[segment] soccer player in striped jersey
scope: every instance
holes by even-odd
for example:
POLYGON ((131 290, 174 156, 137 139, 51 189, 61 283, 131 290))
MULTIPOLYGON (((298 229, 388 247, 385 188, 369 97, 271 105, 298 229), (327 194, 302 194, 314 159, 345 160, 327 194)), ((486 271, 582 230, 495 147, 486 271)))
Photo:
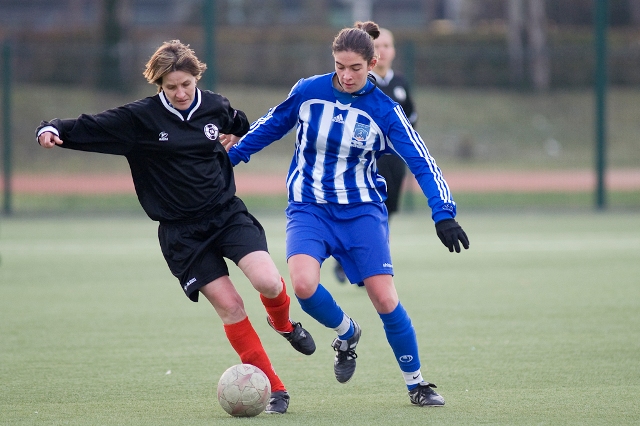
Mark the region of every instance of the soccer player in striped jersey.
POLYGON ((360 325, 343 311, 326 288, 319 283, 321 264, 331 255, 341 263, 351 283, 363 282, 369 297, 381 319, 385 333, 406 383, 411 403, 421 406, 443 406, 444 400, 422 376, 416 334, 408 313, 400 302, 393 280, 393 266, 390 254, 385 180, 377 173, 377 158, 388 153, 400 156, 417 179, 431 209, 437 235, 451 252, 470 247, 467 236, 455 219, 456 206, 446 181, 420 136, 413 128, 402 107, 382 92, 367 76, 376 64, 373 40, 380 34, 376 23, 368 21, 340 31, 334 40, 332 49, 335 62, 335 72, 300 80, 292 89, 287 99, 252 124, 248 133, 241 140, 227 135, 223 141, 232 163, 247 162, 252 155, 296 128, 296 144, 287 179, 288 197, 286 236, 288 266, 295 294, 303 310, 319 322, 338 333, 331 346, 335 349, 334 373, 340 384, 349 381, 355 372, 357 354, 355 350, 362 333, 360 325))
POLYGON ((186 296, 196 303, 201 293, 208 300, 222 320, 225 335, 243 363, 253 364, 265 372, 270 381, 272 393, 265 412, 282 414, 287 411, 290 397, 283 383, 276 373, 255 329, 249 320, 241 297, 230 278, 224 257, 236 263, 260 295, 260 299, 265 308, 269 325, 286 339, 299 352, 309 355, 315 351, 315 344, 310 334, 289 317, 290 298, 287 293, 285 284, 268 252, 264 229, 236 195, 233 170, 225 150, 219 142, 220 132, 242 136, 249 130, 249 123, 244 112, 232 108, 228 100, 219 94, 198 89, 197 83, 206 67, 189 47, 176 39, 161 45, 148 61, 144 74, 148 82, 157 86, 158 94, 94 115, 83 114, 76 119, 43 121, 36 131, 38 143, 45 148, 57 147, 125 156, 129 164, 136 192, 142 207, 151 219, 159 222, 158 235, 161 250, 170 270, 179 281, 186 296))
MULTIPOLYGON (((380 35, 374 40, 377 62, 371 73, 375 77, 377 86, 393 100, 401 105, 411 124, 415 128, 417 123, 418 115, 406 80, 401 74, 394 72, 392 67, 395 56, 395 50, 393 34, 388 29, 380 28, 380 35)), ((406 174, 406 165, 400 156, 388 154, 380 157, 377 161, 378 173, 386 180, 387 196, 385 203, 390 218, 398 211, 403 182, 406 174)), ((341 265, 337 261, 334 268, 334 273, 340 283, 346 283, 347 278, 341 265)), ((357 284, 361 286, 362 282, 357 284)))

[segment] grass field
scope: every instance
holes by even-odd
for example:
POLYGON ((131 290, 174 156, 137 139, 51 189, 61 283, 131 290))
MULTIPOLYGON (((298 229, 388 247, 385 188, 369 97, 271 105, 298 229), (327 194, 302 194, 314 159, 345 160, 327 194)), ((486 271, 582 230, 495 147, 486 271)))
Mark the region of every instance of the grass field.
MULTIPOLYGON (((252 419, 231 419, 216 403, 215 390, 219 375, 238 360, 223 334, 220 321, 207 303, 190 303, 168 270, 157 246, 155 223, 138 216, 113 218, 73 216, 46 218, 7 218, 0 223, 0 425, 198 425, 202 424, 361 425, 479 425, 640 424, 640 284, 640 213, 558 213, 500 214, 479 212, 458 217, 471 239, 471 250, 459 255, 450 254, 437 240, 429 217, 405 213, 393 218, 391 240, 398 292, 417 329, 425 378, 436 383, 447 404, 442 409, 421 409, 410 405, 402 379, 385 340, 381 324, 362 289, 338 284, 331 274, 332 261, 324 267, 322 280, 343 307, 364 326, 356 374, 347 385, 338 384, 333 377, 332 331, 321 328, 292 302, 292 316, 313 333, 319 348, 311 358, 300 355, 267 326, 258 297, 234 266, 231 273, 245 299, 247 310, 293 400, 286 416, 262 415, 252 419)), ((269 237, 271 252, 286 276, 282 214, 260 215, 269 237)))

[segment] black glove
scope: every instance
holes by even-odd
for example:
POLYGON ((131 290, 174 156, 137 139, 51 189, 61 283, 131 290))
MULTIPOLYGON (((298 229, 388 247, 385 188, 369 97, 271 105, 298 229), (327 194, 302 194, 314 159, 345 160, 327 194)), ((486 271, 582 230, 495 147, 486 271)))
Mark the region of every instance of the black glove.
POLYGON ((458 223, 453 219, 446 219, 435 224, 437 234, 443 244, 448 248, 450 252, 454 252, 454 247, 457 254, 461 251, 459 242, 461 242, 463 247, 468 250, 469 246, 469 241, 467 235, 458 223))

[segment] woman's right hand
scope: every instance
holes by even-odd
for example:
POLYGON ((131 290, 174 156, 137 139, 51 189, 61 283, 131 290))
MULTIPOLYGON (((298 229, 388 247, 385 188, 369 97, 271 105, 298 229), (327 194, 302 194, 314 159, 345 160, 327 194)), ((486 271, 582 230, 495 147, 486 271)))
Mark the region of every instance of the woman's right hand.
POLYGON ((58 136, 51 132, 46 131, 42 133, 38 138, 38 143, 43 147, 48 149, 52 148, 56 145, 61 145, 63 142, 58 136))
POLYGON ((237 144, 241 137, 236 136, 232 134, 220 134, 219 136, 219 140, 227 152, 236 144, 237 144))

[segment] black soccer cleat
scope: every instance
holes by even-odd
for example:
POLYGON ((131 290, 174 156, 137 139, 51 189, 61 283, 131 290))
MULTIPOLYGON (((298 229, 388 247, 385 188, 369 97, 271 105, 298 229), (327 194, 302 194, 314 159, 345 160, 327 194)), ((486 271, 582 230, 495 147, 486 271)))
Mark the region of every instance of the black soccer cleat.
POLYGON ((268 404, 265 409, 265 413, 274 414, 282 414, 286 413, 289 405, 290 397, 287 391, 277 391, 272 393, 268 404))
POLYGON ((335 276, 339 283, 343 284, 347 282, 347 277, 345 273, 343 268, 339 262, 336 262, 334 269, 334 272, 335 276))
POLYGON ((336 353, 334 361, 334 371, 337 381, 341 383, 345 383, 349 381, 355 372, 357 355, 355 349, 361 337, 361 329, 357 322, 351 319, 354 327, 354 333, 352 337, 346 340, 342 340, 338 338, 334 339, 332 346, 336 353))
POLYGON ((316 349, 315 343, 312 337, 302 326, 299 322, 290 321, 294 329, 292 332, 281 332, 275 329, 269 316, 267 316, 267 322, 273 329, 288 340, 293 348, 299 352, 306 355, 310 355, 314 353, 316 349))
POLYGON ((409 391, 409 397, 412 404, 420 406, 431 407, 437 407, 444 406, 445 404, 444 398, 433 390, 437 386, 434 384, 422 381, 418 386, 413 389, 409 391))

